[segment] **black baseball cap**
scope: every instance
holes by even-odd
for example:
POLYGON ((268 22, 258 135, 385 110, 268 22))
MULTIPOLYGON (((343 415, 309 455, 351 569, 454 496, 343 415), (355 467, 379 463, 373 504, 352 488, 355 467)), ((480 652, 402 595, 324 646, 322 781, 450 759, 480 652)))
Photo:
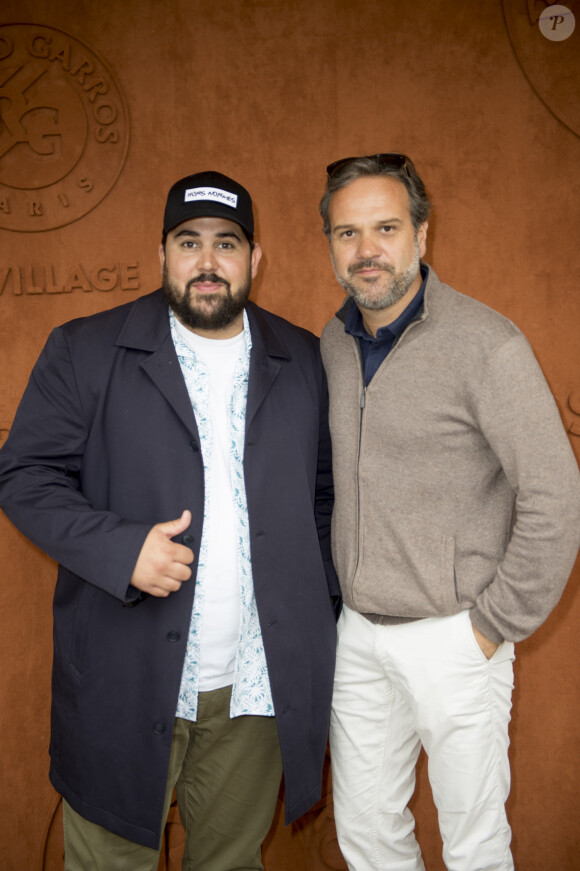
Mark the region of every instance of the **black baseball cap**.
POLYGON ((198 217, 219 217, 238 223, 250 241, 254 239, 254 222, 251 196, 243 186, 226 176, 216 171, 206 171, 193 174, 178 181, 171 187, 167 199, 164 216, 163 230, 164 236, 182 222, 198 217))

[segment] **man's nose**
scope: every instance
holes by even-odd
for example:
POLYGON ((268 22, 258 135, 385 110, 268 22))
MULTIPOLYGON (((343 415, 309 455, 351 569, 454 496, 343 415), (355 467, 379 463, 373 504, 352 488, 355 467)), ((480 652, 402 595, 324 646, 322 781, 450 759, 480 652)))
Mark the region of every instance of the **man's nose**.
POLYGON ((360 235, 356 253, 359 259, 367 260, 377 258, 381 253, 381 249, 379 244, 372 234, 368 233, 364 233, 360 235))
POLYGON ((198 270, 206 272, 215 272, 218 266, 217 256, 213 246, 203 246, 200 251, 197 264, 198 270))

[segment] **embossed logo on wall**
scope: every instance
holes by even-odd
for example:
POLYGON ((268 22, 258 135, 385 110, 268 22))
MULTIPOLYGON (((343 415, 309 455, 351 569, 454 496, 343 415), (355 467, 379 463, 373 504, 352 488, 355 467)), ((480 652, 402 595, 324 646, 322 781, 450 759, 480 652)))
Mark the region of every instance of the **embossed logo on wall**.
POLYGON ((78 39, 51 27, 28 24, 0 25, 0 227, 8 230, 34 232, 57 228, 77 220, 93 209, 113 187, 124 165, 128 147, 129 129, 127 105, 119 84, 105 61, 78 39))

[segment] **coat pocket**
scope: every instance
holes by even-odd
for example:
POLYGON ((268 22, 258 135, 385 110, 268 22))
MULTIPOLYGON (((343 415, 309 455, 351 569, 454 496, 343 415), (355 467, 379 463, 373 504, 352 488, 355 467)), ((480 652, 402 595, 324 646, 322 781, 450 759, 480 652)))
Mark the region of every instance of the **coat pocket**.
POLYGON ((93 585, 78 578, 78 583, 82 585, 73 619, 69 659, 69 664, 79 675, 84 672, 86 665, 87 642, 91 617, 98 589, 93 585))

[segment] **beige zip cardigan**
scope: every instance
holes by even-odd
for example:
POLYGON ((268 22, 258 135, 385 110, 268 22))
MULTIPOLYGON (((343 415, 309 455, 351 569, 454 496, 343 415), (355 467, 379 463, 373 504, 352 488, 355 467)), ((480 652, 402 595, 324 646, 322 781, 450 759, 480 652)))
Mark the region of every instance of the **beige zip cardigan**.
POLYGON ((358 342, 344 331, 345 309, 353 303, 350 299, 324 329, 321 347, 329 384, 335 491, 332 536, 333 555, 346 605, 362 613, 406 620, 453 613, 469 608, 473 625, 494 642, 523 640, 541 624, 558 601, 573 566, 580 540, 580 489, 578 468, 553 398, 527 340, 512 322, 489 308, 441 283, 429 268, 423 310, 404 332, 371 381, 361 404, 363 380, 358 342))

